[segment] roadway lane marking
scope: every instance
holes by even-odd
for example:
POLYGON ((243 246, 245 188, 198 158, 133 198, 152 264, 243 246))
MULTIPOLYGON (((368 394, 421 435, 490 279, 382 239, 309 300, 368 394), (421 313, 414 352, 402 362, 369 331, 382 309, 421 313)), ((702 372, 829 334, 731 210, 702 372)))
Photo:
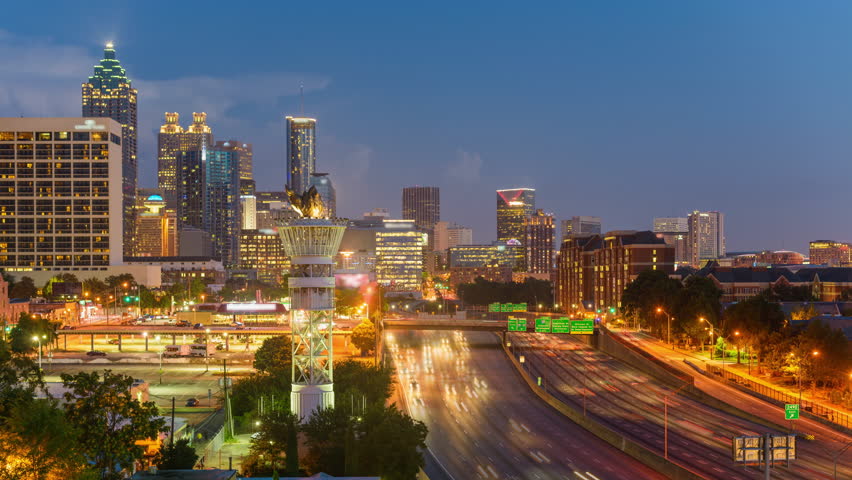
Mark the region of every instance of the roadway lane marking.
POLYGON ((592 480, 588 477, 587 477, 579 472, 575 471, 574 470, 574 474, 581 478, 581 479, 586 480, 592 480))

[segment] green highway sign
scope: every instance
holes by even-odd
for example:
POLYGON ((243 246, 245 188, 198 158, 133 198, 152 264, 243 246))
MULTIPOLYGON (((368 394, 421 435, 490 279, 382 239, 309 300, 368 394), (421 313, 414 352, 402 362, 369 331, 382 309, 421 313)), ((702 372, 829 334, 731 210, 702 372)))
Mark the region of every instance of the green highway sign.
POLYGON ((535 319, 535 333, 551 333, 551 319, 548 317, 543 317, 535 319))
POLYGON ((488 312, 500 312, 500 304, 498 303, 493 303, 488 305, 488 312))
POLYGON ((570 322, 570 334, 594 334, 594 320, 575 320, 570 322))
POLYGON ((488 305, 488 312, 504 312, 502 313, 510 312, 508 313, 517 312, 527 312, 527 303, 520 303, 516 304, 510 303, 493 303, 488 305))
POLYGON ((800 416, 800 404, 785 404, 785 420, 798 420, 800 416))
POLYGON ((552 333, 566 333, 564 334, 570 333, 570 326, 571 320, 565 316, 560 318, 556 318, 552 319, 552 333))
POLYGON ((512 332, 526 332, 527 328, 527 323, 526 319, 519 318, 509 317, 507 325, 507 331, 512 332))

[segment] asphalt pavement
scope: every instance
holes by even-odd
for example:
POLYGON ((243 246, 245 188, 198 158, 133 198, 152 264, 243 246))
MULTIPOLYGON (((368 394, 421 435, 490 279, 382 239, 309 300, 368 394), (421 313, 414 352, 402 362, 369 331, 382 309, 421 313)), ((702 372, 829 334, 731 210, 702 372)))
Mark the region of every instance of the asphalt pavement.
POLYGON ((396 332, 387 335, 386 341, 396 367, 403 400, 411 415, 425 423, 430 431, 427 441, 429 454, 436 460, 429 475, 460 480, 473 478, 492 479, 569 479, 592 480, 615 479, 656 479, 664 477, 589 433, 546 405, 531 392, 505 356, 495 335, 488 333, 445 332, 396 332))

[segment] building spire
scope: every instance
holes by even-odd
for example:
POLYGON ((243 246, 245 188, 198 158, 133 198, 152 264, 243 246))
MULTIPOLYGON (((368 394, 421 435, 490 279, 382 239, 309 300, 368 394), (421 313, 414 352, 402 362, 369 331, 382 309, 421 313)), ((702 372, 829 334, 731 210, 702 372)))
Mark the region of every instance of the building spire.
POLYGON ((304 116, 304 87, 303 83, 300 83, 300 114, 303 118, 304 116))

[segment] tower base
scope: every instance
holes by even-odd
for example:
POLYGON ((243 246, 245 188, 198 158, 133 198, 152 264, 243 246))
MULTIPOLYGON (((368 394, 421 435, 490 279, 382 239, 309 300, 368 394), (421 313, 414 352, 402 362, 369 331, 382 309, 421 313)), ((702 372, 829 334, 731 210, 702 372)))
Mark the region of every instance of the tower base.
POLYGON ((306 422, 313 414, 316 410, 334 407, 334 397, 333 384, 312 385, 292 384, 291 389, 291 412, 297 415, 302 423, 306 422))

